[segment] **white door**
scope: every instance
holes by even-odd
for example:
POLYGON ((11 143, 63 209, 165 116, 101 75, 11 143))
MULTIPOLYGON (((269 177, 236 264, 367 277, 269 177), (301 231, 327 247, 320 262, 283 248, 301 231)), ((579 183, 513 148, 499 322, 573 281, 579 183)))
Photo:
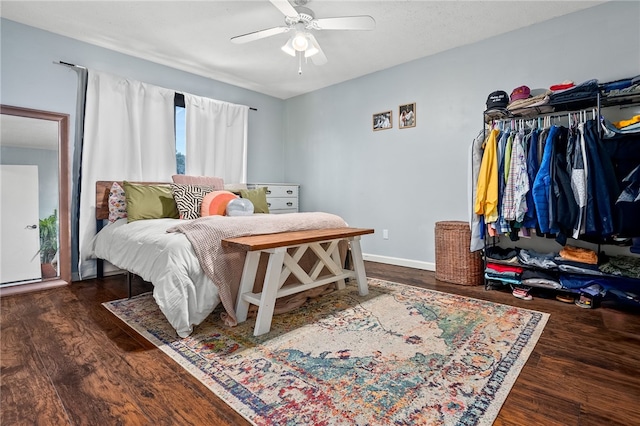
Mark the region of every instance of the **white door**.
POLYGON ((39 252, 40 246, 38 220, 39 203, 38 198, 38 168, 34 165, 0 165, 0 284, 41 279, 40 256, 39 252))

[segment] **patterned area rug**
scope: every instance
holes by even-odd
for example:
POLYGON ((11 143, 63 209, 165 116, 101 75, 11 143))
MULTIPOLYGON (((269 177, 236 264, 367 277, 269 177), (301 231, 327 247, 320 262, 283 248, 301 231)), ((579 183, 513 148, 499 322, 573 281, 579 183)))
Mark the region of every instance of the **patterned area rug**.
POLYGON ((274 316, 271 332, 258 337, 253 336, 254 318, 233 328, 225 327, 217 310, 186 339, 179 338, 161 313, 150 294, 103 304, 109 310, 171 357, 254 425, 387 425, 391 424, 434 425, 491 425, 546 325, 548 314, 369 278, 370 295, 360 297, 355 286, 323 296, 292 312, 274 316))

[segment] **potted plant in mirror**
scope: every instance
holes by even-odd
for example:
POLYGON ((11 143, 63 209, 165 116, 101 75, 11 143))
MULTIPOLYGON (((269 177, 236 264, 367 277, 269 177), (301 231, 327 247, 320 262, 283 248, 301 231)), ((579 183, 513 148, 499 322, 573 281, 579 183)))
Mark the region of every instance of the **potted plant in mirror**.
POLYGON ((53 214, 43 219, 39 219, 40 250, 41 262, 42 278, 52 278, 58 276, 57 269, 53 262, 56 257, 58 247, 57 236, 57 210, 54 210, 53 214))

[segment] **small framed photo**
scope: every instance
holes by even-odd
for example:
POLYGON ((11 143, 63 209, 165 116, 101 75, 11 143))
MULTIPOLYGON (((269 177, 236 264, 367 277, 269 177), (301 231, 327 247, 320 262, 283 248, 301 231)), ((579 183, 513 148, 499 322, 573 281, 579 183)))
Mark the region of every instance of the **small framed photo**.
POLYGON ((373 114, 373 131, 376 131, 390 129, 392 128, 392 111, 386 111, 379 113, 373 114))
POLYGON ((412 104, 399 105, 399 129, 414 127, 416 126, 416 103, 410 103, 412 104))

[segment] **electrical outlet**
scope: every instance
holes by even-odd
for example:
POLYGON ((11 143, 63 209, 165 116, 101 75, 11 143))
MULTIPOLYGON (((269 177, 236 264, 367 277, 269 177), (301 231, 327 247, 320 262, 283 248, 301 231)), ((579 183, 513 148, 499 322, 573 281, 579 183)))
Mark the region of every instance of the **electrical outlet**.
POLYGON ((388 231, 387 229, 383 229, 382 233, 383 237, 383 239, 387 240, 388 239, 389 239, 388 231))

